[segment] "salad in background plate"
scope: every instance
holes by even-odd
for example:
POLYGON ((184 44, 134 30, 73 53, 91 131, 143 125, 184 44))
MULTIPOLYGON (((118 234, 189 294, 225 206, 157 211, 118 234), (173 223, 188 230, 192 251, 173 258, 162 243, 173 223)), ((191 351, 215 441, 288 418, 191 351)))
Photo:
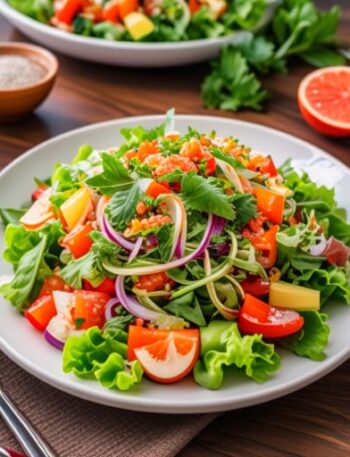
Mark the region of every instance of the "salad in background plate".
POLYGON ((104 388, 130 390, 146 376, 158 383, 173 383, 191 374, 200 386, 219 390, 228 371, 239 370, 256 382, 265 382, 279 367, 282 360, 277 350, 281 347, 318 362, 325 358, 330 330, 322 306, 326 303, 348 303, 350 299, 349 273, 350 229, 344 210, 337 207, 333 190, 313 183, 308 177, 293 170, 289 161, 277 170, 271 157, 262 155, 239 143, 235 136, 222 138, 214 132, 204 134, 190 128, 184 135, 174 130, 174 111, 169 110, 165 123, 154 129, 146 131, 142 126, 121 130, 126 142, 104 151, 96 151, 89 145, 82 146, 70 164, 57 163, 47 181, 36 180, 38 186, 32 195, 33 203, 22 209, 2 209, 0 214, 6 227, 4 258, 14 266, 14 278, 0 288, 1 293, 49 343, 63 350, 63 370, 84 377, 97 379, 104 388))
POLYGON ((269 6, 270 2, 263 0, 256 0, 248 3, 244 0, 123 0, 43 0, 39 2, 35 0, 7 0, 10 6, 30 17, 64 31, 84 36, 89 36, 111 40, 124 41, 171 42, 218 37, 227 35, 238 30, 251 30, 262 24, 269 6))

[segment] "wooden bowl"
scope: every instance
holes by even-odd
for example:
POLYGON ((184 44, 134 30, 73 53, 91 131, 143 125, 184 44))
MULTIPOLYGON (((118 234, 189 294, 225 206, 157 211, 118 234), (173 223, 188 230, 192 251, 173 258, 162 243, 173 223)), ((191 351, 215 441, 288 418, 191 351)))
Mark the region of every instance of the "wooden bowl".
POLYGON ((0 55, 16 55, 29 58, 42 66, 45 71, 43 78, 33 84, 6 89, 0 87, 0 122, 11 122, 22 118, 28 115, 44 101, 50 92, 54 84, 58 71, 58 62, 55 56, 50 52, 40 47, 22 43, 10 43, 0 43, 0 55))

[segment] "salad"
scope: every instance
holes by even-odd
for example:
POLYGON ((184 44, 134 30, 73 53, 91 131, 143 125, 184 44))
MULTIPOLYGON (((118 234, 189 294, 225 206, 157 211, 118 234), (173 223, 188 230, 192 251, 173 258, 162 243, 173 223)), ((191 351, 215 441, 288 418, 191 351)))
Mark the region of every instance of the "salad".
POLYGON ((11 6, 25 15, 64 31, 84 36, 89 36, 119 41, 142 41, 153 42, 178 41, 217 37, 229 34, 236 30, 251 30, 262 23, 268 5, 262 0, 257 0, 249 4, 241 0, 71 0, 7 0, 11 6))
POLYGON ((100 152, 87 145, 81 147, 71 163, 57 163, 49 179, 37 180, 31 203, 20 209, 1 209, 0 214, 6 229, 4 258, 13 265, 14 275, 11 281, 1 286, 0 292, 50 344, 62 351, 63 370, 88 379, 94 378, 104 387, 123 391, 134 388, 145 377, 159 383, 174 383, 190 375, 198 385, 211 389, 219 389, 230 371, 238 370, 258 383, 268 380, 281 365, 280 347, 316 361, 325 359, 330 330, 323 306, 327 303, 348 303, 350 299, 349 271, 350 229, 344 210, 336 206, 334 190, 314 184, 305 172, 293 168, 290 160, 277 169, 272 158, 253 151, 233 137, 222 137, 213 132, 205 134, 191 128, 184 134, 174 131, 174 110, 169 110, 164 124, 147 131, 142 126, 121 130, 125 143, 100 152))

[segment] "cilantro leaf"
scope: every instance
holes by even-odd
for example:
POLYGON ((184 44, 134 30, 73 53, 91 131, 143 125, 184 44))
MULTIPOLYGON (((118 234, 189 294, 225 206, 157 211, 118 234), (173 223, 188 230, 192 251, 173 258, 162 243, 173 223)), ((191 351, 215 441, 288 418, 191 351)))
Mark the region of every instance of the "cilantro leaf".
POLYGON ((235 217, 235 213, 229 197, 223 191, 203 177, 202 176, 190 173, 187 173, 183 175, 181 182, 181 196, 188 208, 217 215, 229 220, 233 220, 235 217))
POLYGON ((204 105, 208 108, 218 108, 231 111, 236 111, 242 108, 250 108, 259 111, 262 109, 262 104, 267 98, 267 92, 263 89, 261 84, 253 73, 249 68, 247 60, 243 57, 242 53, 230 46, 223 49, 219 58, 212 62, 213 71, 205 80, 202 87, 202 94, 204 105))
POLYGON ((339 53, 329 49, 320 47, 303 52, 300 57, 308 63, 316 67, 337 66, 343 65, 346 63, 346 59, 339 53))
POLYGON ((257 216, 257 205, 256 200, 252 194, 242 194, 236 191, 231 197, 231 201, 235 209, 236 218, 233 223, 236 230, 241 230, 248 222, 248 221, 257 216))
POLYGON ((93 188, 98 190, 102 193, 108 195, 112 195, 118 192, 125 191, 129 189, 133 186, 134 182, 127 169, 123 165, 118 157, 105 153, 101 154, 102 162, 103 172, 86 180, 86 183, 93 188))
POLYGON ((142 194, 141 190, 138 183, 134 183, 132 187, 128 190, 120 192, 115 193, 112 198, 108 206, 109 219, 112 225, 118 229, 122 229, 126 227, 131 220, 135 217, 137 204, 139 201, 142 194))

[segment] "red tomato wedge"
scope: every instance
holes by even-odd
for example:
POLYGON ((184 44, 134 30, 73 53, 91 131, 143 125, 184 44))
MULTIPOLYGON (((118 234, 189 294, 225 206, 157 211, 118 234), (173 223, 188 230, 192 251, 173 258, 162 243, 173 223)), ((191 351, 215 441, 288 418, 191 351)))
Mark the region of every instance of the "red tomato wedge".
POLYGON ((151 328, 144 328, 140 326, 129 326, 128 349, 128 356, 129 360, 137 359, 140 363, 148 377, 153 380, 160 383, 172 383, 180 380, 190 373, 198 358, 200 346, 198 329, 178 330, 170 331, 151 328))
POLYGON ((257 200, 257 206, 258 210, 272 222, 277 224, 281 224, 283 219, 283 212, 285 203, 285 199, 283 195, 279 194, 268 189, 260 188, 254 188, 254 194, 257 200))
POLYGON ((170 189, 169 186, 165 183, 160 183, 154 180, 152 180, 145 192, 149 197, 156 198, 160 195, 163 194, 170 193, 170 189))
POLYGON ((67 285, 61 277, 56 274, 53 274, 53 275, 45 279, 38 298, 51 294, 54 291, 61 291, 70 292, 71 290, 70 286, 67 285))
POLYGON ((238 323, 241 332, 247 334, 261 334, 267 338, 282 338, 295 333, 303 327, 304 323, 304 318, 295 311, 285 309, 281 309, 270 306, 257 298, 249 294, 246 294, 244 304, 240 311, 238 323))
POLYGON ((90 232, 94 230, 91 223, 87 223, 86 225, 81 225, 74 228, 70 233, 65 236, 61 242, 61 246, 62 246, 70 250, 72 254, 75 258, 79 258, 85 255, 90 249, 92 245, 92 241, 89 236, 90 232))
POLYGON ((64 0, 62 4, 58 10, 56 12, 56 16, 59 21, 69 25, 73 22, 73 20, 82 7, 83 5, 83 1, 81 0, 64 0))
POLYGON ((343 137, 350 136, 350 67, 344 66, 328 67, 317 70, 306 76, 299 85, 298 94, 298 102, 301 113, 306 121, 317 131, 323 134, 336 137, 343 137))
POLYGON ((115 280, 114 280, 110 278, 106 278, 99 286, 95 287, 92 286, 89 281, 88 281, 84 279, 83 282, 84 289, 89 291, 93 291, 106 293, 110 295, 114 295, 115 293, 115 280))
POLYGON ((36 230, 40 228, 47 222, 55 217, 54 213, 50 199, 51 194, 51 190, 49 189, 44 192, 41 195, 33 204, 20 220, 21 224, 28 230, 36 230))
POLYGON ((44 331, 50 321, 57 313, 54 301, 51 294, 45 295, 37 299, 25 312, 25 316, 30 323, 39 331, 44 331))
POLYGON ((240 283, 245 293, 253 295, 257 297, 262 297, 268 295, 270 289, 270 285, 269 281, 261 278, 262 277, 250 275, 240 283))
POLYGON ((95 326, 102 328, 105 322, 105 310, 107 302, 110 300, 110 295, 105 293, 93 291, 79 290, 75 290, 75 309, 74 318, 79 329, 86 329, 95 326))

